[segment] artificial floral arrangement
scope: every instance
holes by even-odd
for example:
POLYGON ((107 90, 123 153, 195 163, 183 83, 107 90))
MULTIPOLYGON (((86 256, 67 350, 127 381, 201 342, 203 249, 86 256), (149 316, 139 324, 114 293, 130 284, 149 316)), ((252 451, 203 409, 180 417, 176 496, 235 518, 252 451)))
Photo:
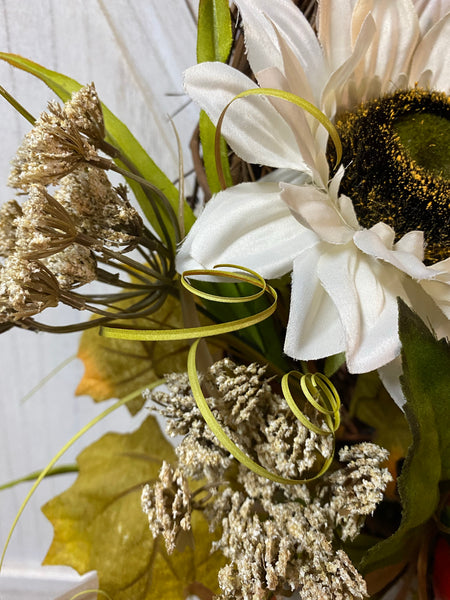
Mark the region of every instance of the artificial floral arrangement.
MULTIPOLYGON (((415 598, 450 599, 450 362, 449 153, 449 75, 446 54, 450 39, 450 2, 443 0, 349 1, 234 0, 199 0, 197 64, 184 73, 185 91, 201 108, 193 150, 198 183, 192 197, 185 198, 182 175, 177 189, 124 126, 101 102, 93 83, 85 86, 16 55, 0 54, 1 58, 41 79, 59 96, 37 120, 4 89, 0 92, 32 125, 13 161, 9 184, 18 190, 18 199, 5 203, 0 210, 0 329, 56 332, 83 331, 79 354, 87 369, 78 389, 98 400, 120 398, 113 409, 126 403, 131 413, 150 412, 138 431, 106 435, 80 453, 76 483, 42 508, 54 527, 54 538, 44 563, 70 565, 79 572, 98 571, 98 596, 118 600, 180 599, 195 595, 203 600, 415 598), (62 304, 93 313, 85 322, 56 326, 45 323, 45 309, 62 304), (174 448, 162 433, 154 414, 163 416, 167 435, 181 440, 174 448), (114 187, 107 175, 122 174, 124 183, 114 187), (140 212, 129 199, 130 189, 140 206, 140 212)), ((37 479, 26 499, 55 465, 60 452, 37 479)))

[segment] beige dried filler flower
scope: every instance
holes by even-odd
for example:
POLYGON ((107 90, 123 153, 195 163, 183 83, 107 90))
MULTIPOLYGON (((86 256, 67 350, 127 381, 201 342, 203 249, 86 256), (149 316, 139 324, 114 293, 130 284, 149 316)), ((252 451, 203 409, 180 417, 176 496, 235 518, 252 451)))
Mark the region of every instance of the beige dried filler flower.
POLYGON ((124 245, 133 244, 140 235, 143 227, 142 221, 136 210, 130 204, 126 195, 126 190, 123 186, 115 189, 109 180, 105 172, 100 169, 86 165, 77 168, 70 174, 61 179, 59 187, 54 196, 58 201, 76 221, 79 230, 90 237, 110 245, 124 245))
POLYGON ((191 497, 187 479, 179 469, 174 469, 164 461, 161 468, 158 481, 152 486, 147 484, 143 489, 141 500, 143 511, 148 517, 150 529, 155 538, 162 533, 167 550, 170 554, 175 550, 178 538, 183 531, 189 531, 191 527, 191 497))
MULTIPOLYGON (((228 562, 217 574, 222 593, 218 600, 266 600, 273 595, 289 595, 295 590, 301 600, 355 600, 367 597, 366 584, 344 551, 336 548, 341 540, 358 535, 366 516, 374 510, 390 477, 389 472, 381 466, 388 453, 374 444, 364 443, 342 449, 339 455, 340 465, 317 480, 293 485, 283 485, 260 477, 236 461, 221 445, 206 425, 193 397, 186 374, 167 375, 168 392, 152 392, 147 395, 167 421, 167 434, 185 436, 177 449, 176 487, 174 468, 162 467, 169 475, 163 490, 169 489, 169 496, 161 495, 161 482, 144 487, 143 504, 153 535, 163 534, 170 551, 175 547, 176 533, 187 530, 180 526, 180 516, 200 509, 212 529, 221 531, 221 538, 212 546, 227 558, 228 562), (208 480, 213 498, 200 504, 193 502, 187 487, 187 477, 208 480), (174 502, 179 493, 184 511, 174 510, 174 502), (158 493, 162 509, 157 515, 155 500, 158 493)), ((214 364, 200 381, 208 403, 227 435, 253 459, 273 472, 300 479, 320 470, 324 460, 333 450, 332 436, 314 434, 293 417, 282 398, 273 392, 263 367, 237 365, 226 359, 214 364)), ((308 413, 308 419, 324 428, 320 418, 308 413)))
POLYGON ((26 135, 13 160, 8 185, 25 190, 32 184, 48 185, 55 183, 62 177, 68 174, 81 164, 88 163, 107 168, 112 162, 100 156, 94 142, 104 135, 103 117, 95 88, 91 85, 84 88, 73 96, 71 100, 63 106, 54 101, 49 103, 47 112, 43 112, 30 132, 26 135))
POLYGON ((7 259, 0 271, 0 322, 16 321, 33 315, 51 306, 57 306, 60 295, 60 290, 56 279, 53 275, 43 264, 38 261, 24 260, 14 255, 7 259))

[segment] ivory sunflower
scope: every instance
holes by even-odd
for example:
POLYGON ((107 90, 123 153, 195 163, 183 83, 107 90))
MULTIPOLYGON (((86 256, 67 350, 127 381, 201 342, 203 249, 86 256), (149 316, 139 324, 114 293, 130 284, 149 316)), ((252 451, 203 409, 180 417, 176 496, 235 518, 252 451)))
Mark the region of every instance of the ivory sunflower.
MULTIPOLYGON (((408 110, 396 107, 401 100, 418 107, 413 114, 426 112, 448 123, 450 66, 446 58, 450 35, 450 4, 447 0, 426 2, 417 0, 319 0, 317 34, 290 0, 235 0, 243 19, 249 61, 259 85, 289 91, 313 103, 336 125, 344 142, 344 169, 340 169, 330 181, 328 134, 312 117, 283 100, 254 97, 236 100, 227 110, 222 131, 233 150, 246 161, 281 168, 267 181, 239 185, 216 195, 206 207, 181 248, 178 257, 178 270, 230 261, 252 268, 268 279, 293 271, 290 314, 285 343, 285 353, 297 359, 314 359, 345 351, 348 369, 356 374, 387 366, 385 371, 390 374, 400 351, 396 297, 400 296, 441 336, 450 334, 450 263, 444 229, 448 221, 449 175, 445 166, 437 173, 402 145, 401 123, 410 124, 408 110), (398 184, 398 176, 366 172, 350 166, 368 152, 362 166, 377 162, 371 158, 384 152, 410 176, 407 184, 398 184), (363 135, 368 123, 389 134, 387 149, 369 148, 372 134, 363 135), (383 112, 383 101, 396 120, 380 124, 372 117, 383 112), (367 188, 359 190, 366 181, 376 181, 367 188), (421 188, 411 190, 410 180, 421 188), (398 188, 387 185, 394 180, 398 188)), ((239 93, 256 86, 247 76, 222 63, 203 63, 185 72, 186 91, 216 122, 225 106, 239 93)))

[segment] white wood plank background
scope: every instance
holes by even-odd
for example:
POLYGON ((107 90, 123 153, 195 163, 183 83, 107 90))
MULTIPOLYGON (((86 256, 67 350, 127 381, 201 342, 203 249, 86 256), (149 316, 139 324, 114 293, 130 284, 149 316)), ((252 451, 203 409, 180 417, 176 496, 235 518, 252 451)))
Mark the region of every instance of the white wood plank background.
MULTIPOLYGON (((127 124, 153 158, 172 179, 177 176, 176 144, 166 115, 175 112, 186 102, 182 88, 182 70, 195 63, 195 0, 19 0, 0 0, 0 50, 19 54, 85 83, 94 81, 101 98, 109 108, 127 124)), ((13 330, 0 336, 0 483, 42 468, 65 443, 91 418, 106 408, 107 404, 94 405, 89 398, 74 398, 73 392, 82 373, 82 366, 76 359, 24 404, 20 401, 41 379, 63 360, 75 354, 79 335, 55 336, 13 330)), ((73 572, 38 567, 51 541, 52 529, 38 508, 48 499, 69 485, 72 476, 63 476, 43 483, 22 516, 7 553, 4 572, 0 576, 0 596, 6 600, 54 598, 77 580, 73 572), (29 583, 37 576, 43 579, 39 587, 29 583)), ((6 186, 10 160, 29 125, 0 97, 0 202, 13 198, 13 191, 6 186)), ((35 115, 44 109, 52 94, 46 86, 32 77, 0 63, 0 83, 35 115)), ((88 434, 61 462, 72 462, 82 448, 108 430, 127 431, 139 426, 139 419, 131 419, 123 408, 88 434)), ((3 545, 15 514, 29 488, 29 484, 23 484, 0 494, 0 550, 3 545)), ((197 115, 197 109, 191 105, 175 118, 175 123, 186 149, 197 115)), ((53 314, 54 322, 77 319, 78 315, 72 311, 62 314, 53 314)), ((185 163, 190 164, 186 151, 185 163)))

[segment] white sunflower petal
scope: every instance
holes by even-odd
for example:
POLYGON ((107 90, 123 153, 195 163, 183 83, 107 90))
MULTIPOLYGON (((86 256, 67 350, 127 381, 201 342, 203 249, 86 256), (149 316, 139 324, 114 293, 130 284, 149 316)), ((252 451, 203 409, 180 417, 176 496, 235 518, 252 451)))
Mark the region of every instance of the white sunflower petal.
POLYGON ((323 288, 317 276, 317 264, 322 252, 321 243, 301 253, 294 261, 290 312, 285 341, 284 351, 291 357, 301 360, 314 360, 344 351, 344 332, 335 306, 323 288))
POLYGON ((370 73, 370 77, 378 77, 381 84, 381 93, 388 93, 396 84, 396 76, 408 70, 413 52, 420 36, 418 17, 410 0, 363 0, 359 0, 355 7, 352 22, 352 36, 355 43, 368 12, 371 12, 376 24, 377 31, 370 48, 357 70, 359 81, 370 73))
POLYGON ((244 21, 246 46, 248 53, 248 58, 253 72, 259 72, 266 68, 275 66, 282 70, 282 59, 272 21, 282 36, 292 48, 306 73, 313 88, 318 92, 323 84, 326 72, 321 47, 313 30, 301 11, 289 0, 235 0, 244 21))
POLYGON ((450 3, 446 0, 413 0, 419 18, 419 22, 422 34, 425 35, 427 31, 450 11, 450 3))
POLYGON ((409 84, 413 86, 417 83, 422 86, 429 86, 431 89, 444 91, 449 94, 450 88, 450 62, 448 59, 448 49, 450 45, 450 12, 431 28, 417 47, 412 62, 411 67, 409 84))
POLYGON ((355 1, 353 0, 341 0, 337 2, 334 0, 321 0, 318 5, 318 37, 324 50, 324 54, 330 67, 330 71, 334 71, 348 59, 352 55, 351 32, 350 28, 355 1))
POLYGON ((417 280, 426 279, 433 279, 434 273, 428 269, 417 257, 416 253, 406 252, 401 250, 388 248, 385 242, 374 227, 369 230, 362 230, 355 233, 354 238, 355 245, 366 254, 382 260, 392 265, 417 280))
POLYGON ((298 253, 316 243, 317 239, 314 234, 300 225, 292 216, 288 208, 280 198, 278 185, 274 183, 244 183, 219 193, 209 202, 184 241, 177 255, 177 271, 182 272, 195 263, 208 268, 221 263, 230 263, 256 270, 264 278, 275 278, 289 272, 292 268, 293 260, 298 253))
POLYGON ((389 268, 379 269, 373 260, 365 260, 355 247, 332 247, 322 256, 318 264, 318 276, 325 290, 329 295, 336 307, 345 333, 346 358, 349 371, 355 373, 371 371, 391 361, 398 355, 400 348, 397 325, 398 313, 396 296, 402 288, 393 281, 392 272, 389 268))
POLYGON ((323 240, 335 244, 341 244, 350 241, 355 233, 353 228, 348 225, 344 220, 338 209, 331 200, 327 193, 311 185, 299 186, 295 186, 285 183, 281 183, 281 197, 286 204, 291 210, 296 219, 304 226, 312 230, 323 240))
MULTIPOLYGON (((266 97, 253 96, 249 98, 238 99, 230 106, 223 120, 222 132, 230 145, 237 154, 247 162, 282 168, 302 169, 304 165, 295 137, 288 125, 266 97)), ((255 83, 241 73, 227 65, 217 62, 210 63, 206 62, 192 67, 185 72, 184 77, 185 88, 190 97, 204 109, 215 124, 226 105, 239 93, 256 87, 255 83)))
POLYGON ((401 357, 400 355, 389 363, 378 369, 379 376, 384 386, 396 403, 401 408, 407 402, 403 392, 400 380, 400 376, 402 375, 402 364, 401 357))

